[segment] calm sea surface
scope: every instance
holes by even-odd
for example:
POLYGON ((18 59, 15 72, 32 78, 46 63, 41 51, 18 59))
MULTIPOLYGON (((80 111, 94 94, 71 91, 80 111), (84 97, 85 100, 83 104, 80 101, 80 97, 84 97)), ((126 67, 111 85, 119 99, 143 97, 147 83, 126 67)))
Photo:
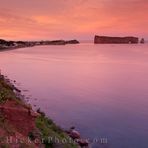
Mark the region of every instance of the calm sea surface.
POLYGON ((25 48, 4 52, 0 52, 0 66, 2 73, 6 75, 11 79, 17 81, 17 86, 23 90, 23 93, 32 105, 36 108, 40 107, 42 110, 58 124, 64 128, 68 128, 75 125, 83 137, 93 139, 107 138, 107 144, 99 144, 100 142, 91 145, 94 148, 148 148, 148 44, 139 45, 105 45, 83 44, 78 45, 54 46, 41 46, 30 48, 25 48))

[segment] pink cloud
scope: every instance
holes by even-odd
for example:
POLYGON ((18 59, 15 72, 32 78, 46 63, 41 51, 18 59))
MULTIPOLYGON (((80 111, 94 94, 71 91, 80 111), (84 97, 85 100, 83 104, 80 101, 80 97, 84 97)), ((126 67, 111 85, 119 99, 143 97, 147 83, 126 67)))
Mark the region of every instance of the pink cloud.
POLYGON ((9 1, 11 0, 6 0, 1 2, 0 9, 0 38, 21 39, 42 39, 65 38, 71 38, 75 37, 80 38, 91 38, 95 34, 104 34, 124 35, 129 33, 132 35, 138 35, 148 37, 148 28, 147 30, 148 22, 147 16, 148 12, 148 0, 74 0, 62 0, 58 1, 50 0, 27 0, 23 1, 17 0, 9 1))

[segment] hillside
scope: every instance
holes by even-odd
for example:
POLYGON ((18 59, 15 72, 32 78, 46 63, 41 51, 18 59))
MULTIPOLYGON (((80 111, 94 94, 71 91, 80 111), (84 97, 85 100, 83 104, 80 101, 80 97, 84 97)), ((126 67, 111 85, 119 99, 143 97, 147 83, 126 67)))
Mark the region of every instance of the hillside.
POLYGON ((18 97, 19 95, 16 94, 17 89, 7 80, 5 78, 3 75, 0 75, 0 147, 5 148, 21 148, 41 148, 48 147, 48 148, 52 147, 57 148, 74 148, 78 147, 78 145, 74 143, 68 135, 50 119, 46 117, 44 113, 43 113, 39 110, 36 112, 32 110, 31 105, 26 104, 23 100, 18 97), (63 140, 65 141, 67 142, 63 142, 63 140))

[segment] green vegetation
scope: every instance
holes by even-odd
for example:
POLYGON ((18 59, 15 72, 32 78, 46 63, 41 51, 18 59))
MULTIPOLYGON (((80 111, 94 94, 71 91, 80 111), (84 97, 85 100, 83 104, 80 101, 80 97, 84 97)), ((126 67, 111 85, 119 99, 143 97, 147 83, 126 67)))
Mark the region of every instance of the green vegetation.
MULTIPOLYGON (((78 145, 74 143, 72 139, 58 126, 50 119, 46 117, 45 113, 44 113, 39 110, 38 109, 39 117, 38 115, 34 121, 34 116, 32 121, 36 127, 36 128, 29 132, 28 130, 28 136, 22 135, 24 138, 28 138, 29 137, 32 142, 34 142, 34 140, 39 139, 43 144, 45 148, 76 148, 79 146, 78 145)), ((5 112, 3 112, 5 105, 10 101, 15 102, 15 107, 13 106, 12 108, 14 107, 14 118, 16 118, 15 115, 15 109, 20 109, 20 114, 22 111, 22 114, 26 108, 27 110, 28 106, 23 100, 16 96, 16 95, 13 91, 13 86, 9 85, 5 79, 1 74, 0 77, 0 107, 1 105, 0 112, 0 147, 7 148, 11 147, 11 145, 6 143, 1 143, 1 141, 4 141, 4 138, 11 135, 12 136, 19 132, 18 127, 19 126, 16 127, 12 124, 14 123, 13 121, 11 125, 10 123, 6 117, 9 117, 6 115, 10 113, 8 111, 5 115, 5 112)), ((33 148, 35 143, 29 144, 24 142, 19 144, 19 146, 23 148, 27 147, 31 147, 33 148)), ((27 119, 25 120, 30 119, 30 117, 26 111, 28 118, 25 114, 26 118, 27 119)), ((12 117, 13 113, 13 110, 12 110, 11 115, 12 117)), ((20 127, 22 126, 21 124, 20 127)))
POLYGON ((5 80, 4 76, 0 75, 0 104, 4 103, 3 104, 8 100, 12 100, 11 99, 15 100, 17 104, 19 104, 25 107, 28 106, 22 101, 24 100, 22 100, 18 97, 16 95, 13 91, 13 87, 11 85, 7 84, 6 80, 5 80))
POLYGON ((4 103, 6 101, 11 97, 12 97, 12 95, 11 91, 7 90, 9 89, 3 88, 1 89, 0 90, 0 103, 4 103))
POLYGON ((42 141, 44 144, 46 148, 52 148, 56 147, 65 148, 75 148, 79 147, 72 141, 72 139, 65 134, 62 129, 58 126, 50 119, 43 115, 39 116, 36 120, 36 125, 39 130, 40 130, 41 134, 42 141))
POLYGON ((16 98, 16 96, 14 92, 13 91, 12 87, 5 82, 4 77, 1 76, 0 79, 0 103, 4 103, 6 101, 11 98, 16 98))

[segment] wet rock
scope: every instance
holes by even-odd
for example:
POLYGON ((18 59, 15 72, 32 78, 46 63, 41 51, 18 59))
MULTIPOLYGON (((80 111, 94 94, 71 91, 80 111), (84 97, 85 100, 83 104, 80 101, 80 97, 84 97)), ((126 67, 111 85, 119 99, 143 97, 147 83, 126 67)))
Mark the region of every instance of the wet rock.
POLYGON ((81 147, 88 147, 89 145, 89 144, 88 140, 84 139, 78 139, 77 142, 81 147))
POLYGON ((71 127, 69 131, 69 136, 73 139, 80 139, 80 134, 76 129, 75 131, 75 127, 71 127))
POLYGON ((84 139, 81 138, 80 133, 76 130, 75 129, 74 125, 73 127, 72 127, 67 131, 65 132, 77 143, 79 143, 77 144, 81 147, 88 147, 89 145, 89 144, 88 140, 84 139))
POLYGON ((80 137, 80 133, 77 131, 76 130, 72 130, 69 135, 72 139, 79 139, 80 137))
POLYGON ((21 90, 16 87, 15 86, 10 84, 10 85, 14 91, 19 92, 20 94, 21 90))

